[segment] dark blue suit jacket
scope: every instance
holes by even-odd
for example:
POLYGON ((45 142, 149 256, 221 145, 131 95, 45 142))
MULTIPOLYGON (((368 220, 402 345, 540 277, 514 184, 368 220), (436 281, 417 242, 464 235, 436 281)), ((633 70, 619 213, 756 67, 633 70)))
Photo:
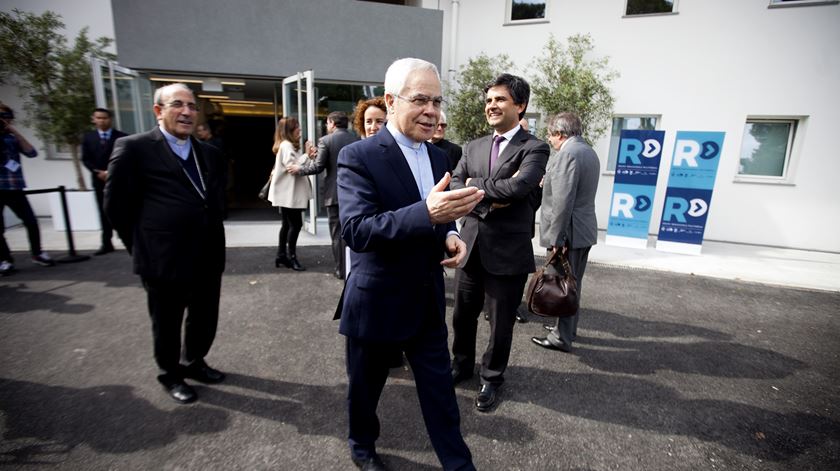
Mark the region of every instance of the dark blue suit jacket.
MULTIPOLYGON (((338 162, 338 194, 342 237, 352 251, 350 272, 337 311, 341 318, 340 333, 347 336, 372 341, 398 342, 414 336, 428 321, 431 306, 436 306, 440 326, 445 328, 445 303, 442 261, 445 254, 445 240, 448 232, 456 230, 454 222, 435 226, 431 223, 425 201, 421 197, 410 169, 401 150, 388 129, 384 127, 375 136, 346 146, 340 152, 338 162)), ((448 169, 447 156, 433 145, 425 144, 428 149, 435 181, 439 181, 448 169)))

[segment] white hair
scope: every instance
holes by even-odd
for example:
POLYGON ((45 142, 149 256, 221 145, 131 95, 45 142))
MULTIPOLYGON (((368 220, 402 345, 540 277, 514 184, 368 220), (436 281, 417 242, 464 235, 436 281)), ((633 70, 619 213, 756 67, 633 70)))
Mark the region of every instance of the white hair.
POLYGON ((433 64, 425 60, 414 58, 403 58, 395 61, 389 66, 386 72, 384 83, 385 94, 397 95, 401 93, 408 77, 412 72, 424 70, 428 70, 433 72, 440 82, 440 77, 437 67, 433 64))
POLYGON ((440 112, 440 117, 438 123, 441 124, 447 124, 447 120, 445 112, 442 109, 440 112))
POLYGON ((194 95, 191 89, 185 84, 180 82, 167 85, 156 89, 154 96, 154 104, 163 105, 163 101, 164 97, 168 97, 177 90, 183 90, 188 92, 194 95))

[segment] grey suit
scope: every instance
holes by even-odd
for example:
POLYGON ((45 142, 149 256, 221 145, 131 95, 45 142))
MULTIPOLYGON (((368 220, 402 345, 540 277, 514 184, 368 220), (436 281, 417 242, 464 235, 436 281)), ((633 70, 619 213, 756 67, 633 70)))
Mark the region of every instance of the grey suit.
POLYGON ((490 319, 491 339, 482 358, 480 376, 483 384, 501 384, 509 357, 516 311, 521 301, 527 274, 535 270, 532 242, 535 209, 539 201, 539 183, 544 173, 549 151, 548 145, 520 128, 499 156, 492 171, 488 168, 493 136, 486 136, 470 142, 464 147, 464 153, 453 174, 451 185, 453 189, 463 188, 466 181, 470 177, 470 186, 476 186, 485 191, 485 197, 463 221, 461 236, 467 246, 465 261, 457 270, 455 280, 456 290, 453 320, 453 367, 465 372, 471 372, 474 367, 478 316, 484 307, 490 319), (507 206, 493 208, 493 202, 507 206))
POLYGON ((345 128, 336 128, 333 132, 321 138, 318 144, 318 152, 316 158, 307 162, 301 166, 300 175, 307 175, 316 174, 326 169, 324 184, 324 205, 327 210, 336 273, 344 275, 344 245, 340 235, 341 229, 339 218, 339 211, 336 180, 338 155, 340 150, 345 146, 360 139, 345 128))
MULTIPOLYGON (((594 201, 600 176, 600 162, 594 150, 580 136, 573 136, 564 143, 559 151, 549 160, 543 186, 542 207, 540 222, 540 245, 547 248, 561 247, 568 241, 570 264, 578 283, 579 295, 582 290, 582 280, 591 246, 597 244, 597 224, 594 201)), ((550 343, 558 346, 564 344, 570 347, 576 336, 578 314, 571 317, 559 318, 554 330, 547 337, 550 343)))

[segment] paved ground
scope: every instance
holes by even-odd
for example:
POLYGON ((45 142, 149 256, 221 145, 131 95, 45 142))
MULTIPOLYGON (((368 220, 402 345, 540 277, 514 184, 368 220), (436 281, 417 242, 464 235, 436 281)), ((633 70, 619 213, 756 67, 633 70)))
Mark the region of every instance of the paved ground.
MULTIPOLYGON (((480 470, 674 470, 719 469, 776 470, 839 469, 840 456, 840 293, 788 289, 686 275, 594 264, 587 270, 579 344, 572 355, 532 347, 528 338, 542 333, 539 320, 517 326, 502 404, 491 414, 480 414, 471 407, 478 381, 472 380, 457 389, 462 415, 462 428, 480 470)), ((124 252, 48 269, 20 262, 18 274, 0 280, 0 465, 12 469, 243 469, 352 469, 346 446, 344 344, 331 317, 342 284, 330 276, 327 246, 300 247, 300 258, 310 269, 303 273, 274 269, 272 248, 229 248, 219 335, 208 362, 230 374, 222 386, 198 386, 200 402, 184 407, 173 402, 156 386, 145 297, 124 252)), ((439 467, 425 434, 409 370, 395 370, 381 401, 382 435, 378 445, 385 461, 395 470, 433 470, 439 467)), ((480 344, 486 340, 487 328, 482 326, 480 344)), ((450 310, 452 281, 447 278, 450 310)))

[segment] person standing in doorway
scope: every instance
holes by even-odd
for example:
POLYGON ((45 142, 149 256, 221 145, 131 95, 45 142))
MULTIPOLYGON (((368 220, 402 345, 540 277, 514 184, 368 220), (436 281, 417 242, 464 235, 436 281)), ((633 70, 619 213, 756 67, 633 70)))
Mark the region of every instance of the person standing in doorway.
POLYGON ((455 304, 453 318, 452 374, 456 383, 473 376, 476 352, 476 336, 479 313, 485 308, 490 321, 490 339, 481 360, 480 372, 481 384, 474 406, 481 412, 491 411, 497 401, 497 391, 502 386, 510 352, 517 308, 521 301, 528 273, 536 271, 531 239, 534 226, 534 192, 539 192, 539 184, 544 174, 549 152, 548 145, 521 128, 519 121, 526 112, 531 88, 523 78, 503 73, 485 87, 485 118, 494 130, 493 134, 469 142, 464 149, 464 154, 453 174, 452 188, 478 187, 486 192, 486 199, 464 218, 461 232, 467 247, 467 256, 455 274, 455 304))
POLYGON ((303 223, 303 211, 308 207, 312 194, 311 185, 307 176, 295 175, 287 172, 287 167, 293 164, 304 165, 308 159, 310 142, 306 143, 307 151, 305 155, 299 152, 300 146, 301 130, 298 120, 293 117, 286 117, 279 120, 275 133, 273 151, 276 155, 274 168, 272 173, 268 196, 273 206, 279 207, 282 219, 281 227, 278 236, 278 247, 275 262, 276 267, 283 265, 296 271, 304 271, 305 267, 298 261, 296 251, 297 242, 303 223))
POLYGON ((111 224, 106 215, 103 207, 104 191, 108 173, 107 169, 110 156, 115 142, 118 138, 126 136, 126 134, 112 127, 112 114, 110 110, 103 108, 95 108, 92 117, 92 121, 96 129, 85 133, 82 142, 82 161, 86 168, 91 171, 91 179, 99 212, 102 232, 100 248, 93 255, 102 255, 115 251, 112 242, 113 230, 111 224))
POLYGON ((108 169, 103 208, 133 259, 134 270, 140 277, 146 290, 154 340, 154 357, 161 371, 157 379, 172 398, 181 404, 197 400, 196 390, 184 382, 184 377, 208 384, 223 382, 225 375, 205 362, 215 337, 218 319, 221 284, 225 263, 225 235, 223 221, 224 168, 218 150, 191 137, 198 111, 194 94, 186 84, 176 83, 155 90, 153 107, 159 126, 150 131, 122 138, 116 141, 108 169), (185 364, 181 364, 182 338, 185 364))
POLYGON ((340 234, 339 210, 336 179, 338 154, 343 147, 358 140, 358 137, 352 134, 347 130, 349 121, 346 113, 338 110, 329 114, 326 121, 327 135, 321 138, 318 144, 317 157, 313 160, 308 160, 301 164, 293 163, 287 167, 287 172, 293 175, 310 175, 325 171, 323 203, 327 211, 334 261, 334 276, 339 279, 344 279, 345 267, 344 246, 340 234))
MULTIPOLYGON (((600 174, 600 161, 593 148, 583 139, 581 121, 575 113, 564 112, 555 116, 548 124, 549 142, 557 152, 549 161, 543 187, 540 227, 540 245, 546 248, 549 256, 557 250, 566 250, 570 266, 577 282, 578 296, 582 294, 582 282, 591 246, 597 244, 597 223, 595 211, 595 200, 600 174)), ((532 342, 544 348, 570 352, 577 333, 579 312, 573 316, 558 318, 554 326, 546 337, 532 337, 532 342)))
POLYGON ((12 109, 4 104, 0 103, 0 138, 2 138, 2 155, 0 155, 0 277, 12 274, 15 270, 13 257, 4 236, 5 230, 5 222, 2 215, 4 208, 8 206, 23 223, 26 229, 29 242, 32 262, 44 266, 54 266, 55 262, 41 247, 40 231, 37 220, 24 191, 26 187, 21 162, 20 153, 32 159, 37 156, 37 151, 17 129, 13 124, 14 118, 14 113, 12 109))

